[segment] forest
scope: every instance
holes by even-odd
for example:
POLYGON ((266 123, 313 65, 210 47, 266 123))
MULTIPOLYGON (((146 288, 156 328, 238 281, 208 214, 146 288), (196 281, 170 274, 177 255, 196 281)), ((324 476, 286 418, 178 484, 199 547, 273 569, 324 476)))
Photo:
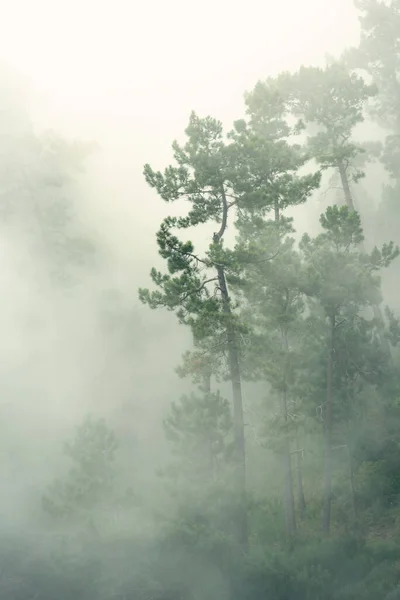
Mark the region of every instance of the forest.
POLYGON ((243 112, 228 127, 215 117, 189 111, 188 125, 172 144, 171 164, 153 165, 151 153, 143 159, 143 179, 164 211, 152 237, 154 266, 138 286, 133 273, 124 297, 116 290, 116 267, 97 226, 80 215, 86 189, 79 181, 98 151, 97 143, 68 140, 53 131, 39 132, 33 127, 24 94, 1 73, 0 249, 9 257, 3 271, 3 298, 13 296, 3 311, 1 468, 4 500, 0 504, 2 528, 0 598, 25 600, 400 600, 400 389, 400 179, 400 0, 357 0, 361 41, 338 57, 327 56, 324 67, 306 66, 261 79, 244 95, 243 112), (52 430, 47 425, 62 405, 71 407, 61 426, 52 430), (305 212, 318 210, 318 227, 307 231, 305 212), (57 363, 62 356, 66 384, 59 385, 57 363), (22 350, 26 336, 37 341, 33 351, 22 350), (109 273, 109 286, 98 285, 98 272, 109 273), (24 315, 17 328, 9 325, 20 309, 24 315), (73 338, 80 349, 73 357, 67 348, 73 338), (12 399, 30 397, 23 405, 12 399), (175 363, 174 343, 181 358, 175 363))

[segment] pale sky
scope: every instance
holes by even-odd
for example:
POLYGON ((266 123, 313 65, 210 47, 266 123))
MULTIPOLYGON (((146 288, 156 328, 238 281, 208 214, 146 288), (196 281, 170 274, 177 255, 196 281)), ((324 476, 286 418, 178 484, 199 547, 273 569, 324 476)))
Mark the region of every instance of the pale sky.
POLYGON ((157 255, 154 239, 164 208, 154 192, 147 187, 142 174, 143 164, 148 161, 156 168, 164 168, 170 159, 170 146, 173 139, 182 135, 192 108, 202 117, 209 113, 230 125, 233 120, 243 116, 243 93, 253 87, 257 81, 285 69, 294 70, 302 64, 323 63, 325 54, 339 54, 345 46, 358 41, 358 23, 352 0, 203 0, 196 2, 181 0, 156 0, 139 2, 130 0, 0 0, 0 58, 29 77, 37 94, 37 115, 43 125, 50 126, 67 135, 95 139, 102 145, 102 154, 86 196, 93 201, 89 220, 120 254, 117 264, 129 264, 127 268, 148 271, 143 255, 151 261, 157 255))
POLYGON ((320 62, 326 52, 335 54, 357 39, 357 20, 352 0, 204 0, 197 2, 181 0, 153 0, 140 2, 131 0, 0 0, 3 7, 0 23, 0 57, 25 72, 42 95, 43 109, 47 116, 72 131, 78 130, 86 135, 99 135, 134 125, 142 136, 150 127, 162 136, 160 125, 167 132, 186 120, 190 109, 227 115, 241 105, 243 91, 252 87, 258 79, 283 69, 294 69, 301 63, 320 62))

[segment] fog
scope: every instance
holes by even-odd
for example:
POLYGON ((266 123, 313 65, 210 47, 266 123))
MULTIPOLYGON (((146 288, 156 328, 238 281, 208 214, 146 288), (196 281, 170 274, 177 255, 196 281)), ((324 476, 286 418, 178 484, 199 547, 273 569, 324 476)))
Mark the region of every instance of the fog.
MULTIPOLYGON (((97 141, 98 148, 79 181, 79 217, 99 242, 107 267, 94 274, 86 273, 78 294, 67 297, 38 290, 39 299, 25 277, 18 277, 14 254, 7 249, 2 281, 9 300, 3 313, 15 350, 7 347, 7 356, 17 370, 23 362, 33 374, 29 386, 40 398, 26 400, 41 417, 63 424, 75 419, 75 412, 102 405, 118 410, 102 380, 104 365, 110 362, 109 349, 105 349, 98 330, 98 294, 112 289, 121 293, 125 310, 135 313, 144 333, 132 333, 138 358, 122 368, 114 358, 112 380, 133 403, 154 384, 153 363, 163 370, 158 379, 174 381, 168 373, 179 360, 186 336, 168 314, 160 316, 150 312, 137 301, 137 287, 147 285, 149 269, 157 262, 155 231, 168 210, 146 184, 142 174, 145 161, 161 168, 171 158, 171 140, 182 136, 191 109, 202 115, 211 114, 228 125, 243 112, 243 94, 259 79, 304 64, 323 64, 325 54, 337 54, 358 39, 357 15, 348 0, 295 2, 251 2, 233 6, 229 2, 204 3, 199 7, 182 2, 133 5, 129 0, 112 4, 75 0, 65 3, 48 1, 11 3, 0 25, 0 56, 10 79, 9 94, 31 120, 36 131, 52 129, 70 139, 97 141), (33 334, 21 322, 27 312, 42 320, 33 334), (146 333, 146 321, 157 324, 157 334, 150 342, 146 333)), ((142 410, 153 412, 154 397, 151 402, 137 401, 142 410)), ((16 127, 21 126, 20 115, 15 116, 16 127)), ((9 379, 12 365, 6 365, 9 379)))
MULTIPOLYGON (((210 491, 202 484, 192 488, 189 475, 178 492, 170 480, 181 479, 168 471, 174 453, 162 427, 172 404, 197 387, 175 372, 184 352, 194 347, 190 328, 179 324, 173 311, 151 309, 139 300, 138 289, 151 287, 150 268, 166 269, 159 254, 155 235, 164 217, 181 214, 181 205, 171 207, 147 184, 142 170, 146 162, 161 172, 172 160, 172 140, 182 141, 191 111, 221 120, 227 132, 245 113, 244 96, 261 80, 305 66, 325 67, 328 56, 339 58, 347 48, 359 45, 360 25, 352 0, 260 0, 189 3, 178 0, 151 2, 75 0, 18 0, 4 5, 0 22, 0 192, 1 200, 0 251, 1 337, 0 350, 1 480, 0 523, 8 539, 25 547, 20 556, 8 540, 0 554, 15 564, 16 576, 0 570, 0 588, 5 599, 52 598, 137 599, 267 598, 273 600, 301 600, 335 600, 333 578, 318 592, 299 592, 303 579, 293 577, 293 590, 271 582, 257 586, 257 569, 271 576, 275 547, 285 581, 302 570, 298 557, 286 559, 287 507, 280 494, 286 474, 261 408, 274 396, 274 374, 271 380, 252 374, 242 381, 247 445, 249 521, 254 543, 246 558, 227 548, 229 535, 204 542, 198 521, 190 521, 188 505, 204 506, 234 523, 237 508, 225 507, 229 475, 218 494, 215 477, 210 491), (67 482, 72 463, 63 446, 74 439, 88 415, 103 421, 115 434, 118 444, 114 492, 107 492, 87 519, 56 515, 42 503, 55 481, 67 482), (87 157, 81 159, 74 141, 93 144, 87 157), (123 500, 127 489, 133 490, 128 503, 123 500), (72 531, 76 534, 71 547, 67 541, 72 531), (247 575, 237 575, 245 562, 247 575)), ((293 471, 298 487, 302 467, 297 456, 310 456, 302 474, 311 512, 294 545, 321 539, 313 528, 321 507, 322 444, 316 423, 292 439, 293 471)), ((354 192, 354 204, 361 213, 367 248, 390 240, 377 220, 382 184, 389 180, 381 163, 374 163, 354 192)), ((290 207, 287 213, 294 217, 297 242, 305 231, 314 236, 321 231, 319 217, 344 191, 326 172, 305 205, 290 207)), ((373 380, 365 394, 368 410, 387 393, 396 405, 397 381, 391 370, 384 383, 373 380)), ((301 398, 315 398, 316 406, 304 411, 316 417, 325 384, 315 383, 313 376, 290 385, 301 398)), ((399 311, 396 270, 383 277, 384 303, 399 311)), ((385 132, 368 118, 355 132, 356 140, 385 140, 385 132)), ((350 507, 340 475, 333 521, 340 524, 350 507)), ((190 233, 198 248, 207 251, 216 222, 190 233)), ((96 452, 107 463, 109 437, 89 441, 81 454, 96 452)), ((369 504, 360 523, 343 527, 360 540, 373 517, 369 504)), ((232 404, 230 378, 221 377, 216 386, 232 404)), ((364 498, 369 471, 360 469, 359 494, 364 498)), ((342 533, 338 524, 333 536, 341 554, 342 533)), ((325 352, 318 337, 309 355, 325 352)), ((233 244, 237 230, 229 224, 226 237, 233 244)), ((335 465, 340 473, 347 471, 344 457, 335 465)), ((337 447, 350 447, 353 434, 337 447)), ((306 173, 313 173, 319 166, 306 164, 306 173)), ((359 598, 356 591, 340 598, 359 598)), ((296 329, 295 345, 303 339, 296 329)), ((73 493, 60 483, 64 494, 73 493)))

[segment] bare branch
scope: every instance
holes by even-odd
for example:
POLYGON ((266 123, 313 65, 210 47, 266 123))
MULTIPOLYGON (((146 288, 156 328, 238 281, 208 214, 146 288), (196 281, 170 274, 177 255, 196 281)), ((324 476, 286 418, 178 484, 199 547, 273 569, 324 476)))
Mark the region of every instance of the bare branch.
POLYGON ((280 250, 279 249, 276 253, 271 256, 267 257, 266 258, 255 261, 256 263, 257 264, 267 262, 274 259, 276 257, 280 254, 280 250))
POLYGON ((183 302, 191 296, 198 293, 204 289, 206 285, 212 282, 217 281, 217 277, 213 277, 215 278, 208 279, 202 282, 202 283, 199 287, 194 290, 189 291, 181 297, 180 301, 181 303, 183 302))
POLYGON ((253 434, 253 437, 257 445, 258 445, 261 447, 263 447, 263 445, 258 436, 255 430, 255 427, 250 423, 246 423, 243 425, 250 427, 251 430, 253 434))

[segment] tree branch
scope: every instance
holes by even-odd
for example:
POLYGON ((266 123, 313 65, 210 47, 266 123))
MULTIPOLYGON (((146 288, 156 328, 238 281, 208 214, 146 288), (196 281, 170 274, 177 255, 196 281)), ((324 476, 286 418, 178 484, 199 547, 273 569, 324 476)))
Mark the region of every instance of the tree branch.
POLYGON ((202 282, 202 283, 199 287, 194 290, 189 291, 181 297, 180 302, 181 303, 188 299, 191 296, 198 293, 204 289, 207 284, 218 280, 218 279, 219 278, 215 277, 214 278, 208 279, 202 282))
POLYGON ((229 208, 225 191, 224 184, 221 185, 222 208, 223 212, 222 213, 222 220, 220 230, 214 234, 214 241, 220 242, 224 234, 227 227, 228 210, 229 208))

